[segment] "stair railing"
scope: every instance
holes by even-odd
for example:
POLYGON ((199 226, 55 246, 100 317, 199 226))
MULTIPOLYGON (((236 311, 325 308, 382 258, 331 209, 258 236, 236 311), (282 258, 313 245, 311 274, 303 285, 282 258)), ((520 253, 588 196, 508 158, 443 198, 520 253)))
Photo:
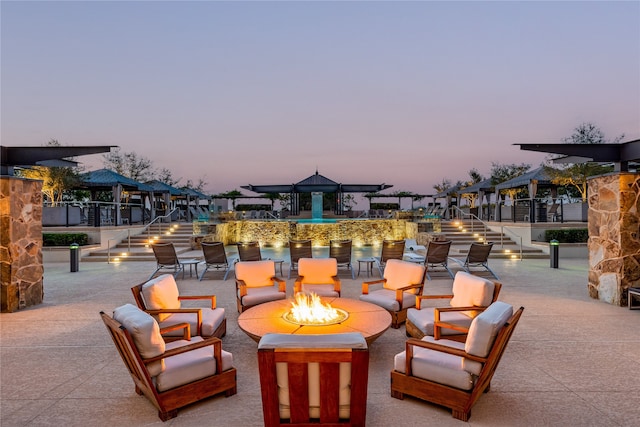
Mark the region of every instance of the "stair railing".
POLYGON ((161 219, 162 220, 168 219, 168 224, 170 224, 172 215, 180 209, 175 207, 172 211, 167 214, 162 216, 158 216, 155 218, 148 224, 143 228, 140 234, 147 233, 147 239, 150 243, 151 238, 151 234, 150 227, 155 223, 158 227, 158 233, 161 234, 163 232, 161 219))
POLYGON ((454 211, 456 214, 456 218, 460 218, 464 221, 466 217, 469 217, 471 224, 471 233, 475 233, 475 222, 476 220, 482 225, 483 229, 483 238, 486 243, 487 239, 487 231, 489 228, 487 224, 484 221, 474 214, 465 212, 461 210, 458 206, 453 206, 454 211))
MULTIPOLYGON (((471 213, 464 212, 457 206, 453 206, 454 210, 456 214, 456 218, 460 218, 463 220, 468 216, 471 220, 471 232, 474 233, 474 224, 475 220, 482 224, 484 233, 483 237, 485 242, 487 241, 487 230, 491 228, 481 219, 477 216, 471 213)), ((506 226, 501 226, 500 241, 501 248, 504 250, 504 238, 505 234, 508 234, 511 240, 519 242, 518 246, 519 256, 519 260, 523 260, 523 251, 522 236, 520 236, 515 233, 506 226)))
POLYGON ((501 226, 501 246, 504 250, 504 237, 505 233, 510 235, 510 239, 515 240, 519 240, 519 260, 523 261, 523 251, 522 236, 518 235, 509 229, 509 227, 505 226, 501 226))

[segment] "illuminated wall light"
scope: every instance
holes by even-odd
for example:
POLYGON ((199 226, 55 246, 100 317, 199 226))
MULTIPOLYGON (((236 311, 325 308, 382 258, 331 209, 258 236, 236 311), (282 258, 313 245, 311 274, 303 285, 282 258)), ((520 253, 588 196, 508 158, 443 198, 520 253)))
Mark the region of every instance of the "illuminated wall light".
POLYGON ((120 262, 120 258, 119 257, 115 257, 112 261, 118 263, 116 262, 120 262))
POLYGON ((517 255, 516 254, 512 254, 511 257, 511 259, 517 259, 517 255))
POLYGON ((474 233, 473 235, 474 237, 478 237, 480 235, 478 233, 474 233))
POLYGON ((463 232, 467 232, 467 230, 463 228, 461 231, 463 232))
POLYGON ((126 252, 122 252, 121 255, 123 257, 127 257, 128 255, 128 253, 126 252))
POLYGON ((511 250, 509 249, 505 249, 504 252, 507 253, 511 253, 511 250))

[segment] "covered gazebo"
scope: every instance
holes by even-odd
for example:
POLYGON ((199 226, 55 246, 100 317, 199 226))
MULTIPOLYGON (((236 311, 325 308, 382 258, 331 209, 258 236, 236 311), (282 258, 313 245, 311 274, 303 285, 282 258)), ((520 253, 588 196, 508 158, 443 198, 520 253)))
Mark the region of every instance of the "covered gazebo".
MULTIPOLYGON (((154 188, 150 186, 119 174, 117 172, 107 169, 99 169, 99 170, 88 172, 80 175, 81 182, 78 188, 88 189, 91 193, 91 201, 95 201, 97 191, 110 191, 113 195, 114 217, 112 219, 115 225, 122 225, 121 206, 121 200, 123 191, 143 193, 152 200, 153 198, 154 188)), ((93 220, 95 226, 101 226, 101 214, 99 210, 99 205, 97 202, 94 206, 93 220)), ((144 210, 144 203, 141 203, 141 210, 144 210)), ((144 213, 142 218, 144 221, 144 213)), ((132 218, 129 218, 130 223, 132 218)))
MULTIPOLYGON (((554 201, 557 197, 557 185, 553 183, 552 178, 548 171, 543 165, 519 176, 513 178, 496 185, 495 189, 498 196, 498 202, 500 199, 500 191, 503 190, 526 187, 528 192, 529 200, 529 213, 527 214, 530 222, 545 221, 547 216, 546 210, 536 206, 534 202, 539 188, 549 188, 551 192, 551 196, 554 201)), ((500 221, 500 203, 496 203, 496 219, 500 221)))
POLYGON ((320 174, 316 170, 315 174, 295 184, 267 185, 248 185, 240 187, 258 193, 275 193, 279 194, 288 193, 291 197, 291 215, 299 215, 300 211, 300 193, 335 193, 337 202, 333 211, 337 215, 344 215, 343 194, 348 193, 375 193, 391 187, 393 185, 383 184, 346 184, 338 183, 320 174))

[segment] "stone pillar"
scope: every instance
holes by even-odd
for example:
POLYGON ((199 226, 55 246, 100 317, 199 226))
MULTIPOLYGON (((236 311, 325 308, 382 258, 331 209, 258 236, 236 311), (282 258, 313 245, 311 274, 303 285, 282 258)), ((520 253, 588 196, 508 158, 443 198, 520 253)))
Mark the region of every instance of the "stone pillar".
POLYGON ((8 176, 1 176, 0 181, 0 222, 1 226, 0 243, 0 273, 1 277, 0 292, 0 304, 2 312, 13 312, 34 305, 42 303, 43 299, 42 219, 42 182, 8 176))
POLYGON ((590 297, 621 306, 627 306, 627 288, 640 286, 640 174, 623 172, 596 177, 589 180, 588 187, 589 208, 588 217, 589 239, 588 243, 589 255, 589 265, 588 288, 590 297))

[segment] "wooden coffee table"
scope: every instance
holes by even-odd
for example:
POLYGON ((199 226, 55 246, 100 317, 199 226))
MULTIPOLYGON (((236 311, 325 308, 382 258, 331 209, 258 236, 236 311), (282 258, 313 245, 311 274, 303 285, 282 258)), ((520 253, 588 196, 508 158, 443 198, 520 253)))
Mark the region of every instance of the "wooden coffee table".
POLYGON ((391 326, 391 315, 384 309, 376 305, 358 300, 343 298, 323 298, 322 300, 335 308, 339 308, 349 313, 348 318, 337 324, 325 326, 305 326, 295 324, 283 319, 283 315, 291 308, 291 299, 274 301, 255 306, 241 313, 238 319, 239 326, 249 337, 258 342, 262 336, 268 333, 303 334, 309 335, 354 332, 360 332, 369 345, 391 326))

